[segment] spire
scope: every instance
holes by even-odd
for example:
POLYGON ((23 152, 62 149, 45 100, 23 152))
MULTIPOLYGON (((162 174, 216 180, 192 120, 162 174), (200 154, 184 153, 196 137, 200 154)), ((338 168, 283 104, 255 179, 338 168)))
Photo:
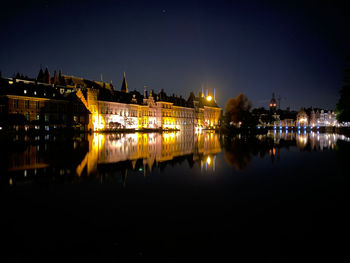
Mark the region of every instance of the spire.
POLYGON ((216 102, 215 93, 215 87, 214 90, 214 102, 216 102))
POLYGON ((56 70, 54 72, 53 82, 55 85, 59 84, 59 80, 56 70))
POLYGON ((46 67, 43 78, 43 82, 46 83, 51 84, 51 78, 50 73, 47 67, 46 67))
POLYGON ((121 91, 127 93, 128 93, 128 89, 126 79, 126 75, 124 71, 123 83, 122 81, 121 91))
POLYGON ((44 73, 42 69, 41 67, 37 77, 37 81, 42 82, 43 80, 44 73))

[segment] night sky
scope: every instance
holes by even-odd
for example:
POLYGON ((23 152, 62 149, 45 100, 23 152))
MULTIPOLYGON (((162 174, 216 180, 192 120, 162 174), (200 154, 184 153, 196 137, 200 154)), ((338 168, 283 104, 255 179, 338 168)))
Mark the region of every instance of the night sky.
POLYGON ((126 73, 129 89, 142 92, 145 85, 158 92, 162 88, 169 94, 178 94, 187 98, 191 90, 197 94, 202 88, 211 90, 215 87, 219 106, 224 107, 227 100, 241 92, 248 96, 254 107, 267 106, 273 92, 282 98, 281 109, 288 107, 297 110, 301 107, 317 107, 333 109, 338 99, 338 93, 342 83, 345 60, 350 54, 350 25, 349 10, 346 5, 330 1, 190 1, 64 1, 13 1, 1 1, 0 16, 0 69, 4 77, 11 77, 16 71, 35 78, 41 66, 48 67, 51 72, 61 69, 63 73, 98 81, 103 74, 103 80, 108 82, 112 80, 115 87, 120 88, 124 70, 126 73))

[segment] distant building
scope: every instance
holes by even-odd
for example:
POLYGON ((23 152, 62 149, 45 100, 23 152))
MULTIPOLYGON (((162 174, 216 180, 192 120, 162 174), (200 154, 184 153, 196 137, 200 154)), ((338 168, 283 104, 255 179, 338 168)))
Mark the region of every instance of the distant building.
POLYGON ((338 126, 339 125, 336 119, 336 115, 334 111, 329 111, 321 109, 303 109, 298 113, 297 124, 297 125, 304 126, 319 127, 323 127, 338 126))
POLYGON ((296 122, 297 127, 298 126, 308 126, 309 122, 309 118, 307 114, 304 109, 302 109, 298 112, 296 122))
POLYGON ((272 110, 273 112, 276 111, 277 107, 277 103, 275 98, 275 94, 273 93, 272 92, 272 97, 270 101, 269 107, 271 112, 272 110))

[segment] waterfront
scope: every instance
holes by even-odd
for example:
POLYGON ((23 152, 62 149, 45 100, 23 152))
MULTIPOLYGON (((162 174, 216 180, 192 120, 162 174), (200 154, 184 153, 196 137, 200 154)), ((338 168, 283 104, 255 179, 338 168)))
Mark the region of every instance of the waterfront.
POLYGON ((125 262, 133 260, 160 259, 166 262, 208 258, 221 261, 227 258, 248 261, 253 258, 264 261, 293 261, 303 259, 314 261, 322 258, 339 259, 346 255, 347 242, 340 241, 349 235, 346 197, 348 193, 347 160, 349 152, 349 138, 342 135, 315 133, 286 133, 272 131, 266 135, 225 137, 214 133, 203 133, 95 134, 68 139, 47 135, 31 137, 15 136, 2 142, 2 181, 4 200, 2 222, 9 231, 3 237, 7 244, 2 249, 15 260, 22 261, 41 259, 48 255, 64 261, 68 258, 73 261, 93 258, 100 261, 113 259, 125 262))

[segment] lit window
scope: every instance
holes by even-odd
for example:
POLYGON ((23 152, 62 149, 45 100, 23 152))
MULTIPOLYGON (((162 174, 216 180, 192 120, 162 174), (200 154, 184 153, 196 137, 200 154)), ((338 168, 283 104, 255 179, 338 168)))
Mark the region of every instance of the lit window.
POLYGON ((24 90, 24 94, 27 94, 27 90, 24 90))
POLYGON ((34 91, 34 95, 37 95, 37 93, 38 92, 34 91))

